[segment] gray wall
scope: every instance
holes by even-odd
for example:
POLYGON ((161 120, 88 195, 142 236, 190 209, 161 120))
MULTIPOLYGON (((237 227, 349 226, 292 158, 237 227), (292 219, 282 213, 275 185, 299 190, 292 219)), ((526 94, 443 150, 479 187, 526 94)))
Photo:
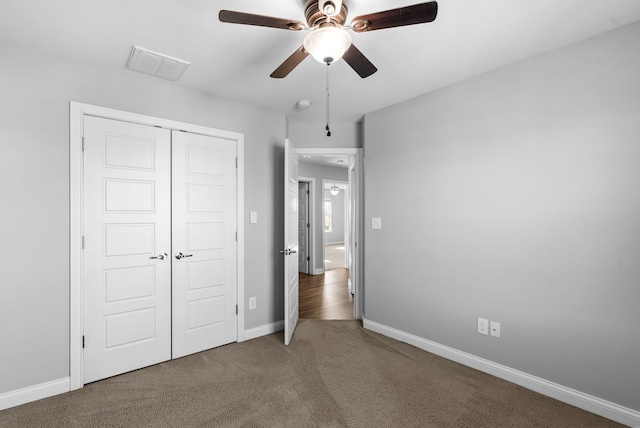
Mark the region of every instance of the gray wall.
POLYGON ((382 217, 382 230, 365 230, 365 318, 627 407, 640 411, 640 329, 640 53, 640 22, 365 116, 365 225, 374 217, 382 217), (500 322, 503 336, 498 339, 475 333, 477 316, 500 322))
POLYGON ((322 206, 324 194, 322 186, 322 179, 330 179, 344 181, 348 181, 348 172, 347 168, 343 168, 326 166, 305 162, 301 160, 299 164, 299 177, 315 178, 315 222, 316 220, 315 235, 313 238, 312 269, 322 269, 323 265, 322 254, 323 256, 322 239, 323 228, 322 225, 322 206))
POLYGON ((332 136, 327 138, 325 129, 326 123, 292 122, 288 124, 288 137, 297 148, 323 148, 327 147, 334 148, 362 148, 362 123, 344 123, 340 122, 331 124, 331 128, 332 136))
POLYGON ((250 311, 246 302, 245 329, 256 327, 283 319, 283 263, 279 251, 283 244, 283 159, 286 125, 284 116, 234 102, 178 88, 175 84, 127 70, 104 70, 40 52, 36 49, 0 43, 0 204, 0 342, 1 346, 0 393, 66 377, 69 373, 69 100, 243 133, 245 137, 245 250, 245 297, 257 296, 257 309, 250 311), (259 212, 259 224, 248 224, 249 211, 259 212))

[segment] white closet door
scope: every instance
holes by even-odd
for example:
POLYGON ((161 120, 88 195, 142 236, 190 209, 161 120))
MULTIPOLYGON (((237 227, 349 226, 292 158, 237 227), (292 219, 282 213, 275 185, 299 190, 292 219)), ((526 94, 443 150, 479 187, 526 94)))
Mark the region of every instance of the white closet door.
POLYGON ((171 240, 170 185, 171 151, 170 130, 99 118, 84 116, 85 151, 84 160, 84 235, 85 239, 84 260, 84 384, 171 359, 171 240))
POLYGON ((173 166, 172 171, 172 228, 173 250, 172 259, 173 295, 173 358, 179 357, 237 341, 237 317, 236 313, 237 293, 236 265, 237 261, 236 223, 237 197, 236 141, 182 132, 173 130, 172 145, 173 166))

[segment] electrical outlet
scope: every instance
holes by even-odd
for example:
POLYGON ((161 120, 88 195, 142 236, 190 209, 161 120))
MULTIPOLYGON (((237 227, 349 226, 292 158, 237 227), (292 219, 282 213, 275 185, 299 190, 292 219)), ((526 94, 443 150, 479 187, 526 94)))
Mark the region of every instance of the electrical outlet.
POLYGON ((490 323, 490 332, 491 336, 499 338, 500 336, 500 323, 492 321, 490 323))
POLYGON ((249 309, 251 310, 256 309, 256 297, 253 297, 249 298, 249 309))
POLYGON ((478 318, 477 321, 477 332, 484 335, 488 335, 489 325, 489 321, 486 319, 482 318, 478 318))

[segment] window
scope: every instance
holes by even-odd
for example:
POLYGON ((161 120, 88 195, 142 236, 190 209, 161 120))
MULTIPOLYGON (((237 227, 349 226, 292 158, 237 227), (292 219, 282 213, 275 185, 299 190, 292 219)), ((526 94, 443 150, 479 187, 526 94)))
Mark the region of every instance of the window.
POLYGON ((331 232, 332 230, 332 202, 330 201, 325 201, 324 204, 324 231, 327 232, 331 232))

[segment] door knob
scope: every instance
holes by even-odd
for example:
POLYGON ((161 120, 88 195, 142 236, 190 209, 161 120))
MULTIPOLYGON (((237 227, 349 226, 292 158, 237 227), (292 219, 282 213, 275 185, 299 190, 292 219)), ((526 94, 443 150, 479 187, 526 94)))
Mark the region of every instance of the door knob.
POLYGON ((183 258, 190 257, 194 256, 191 254, 186 254, 186 255, 181 252, 179 252, 175 254, 175 258, 179 260, 183 258))
POLYGON ((297 252, 296 250, 286 249, 285 250, 281 250, 280 253, 286 255, 296 254, 297 252))
POLYGON ((157 256, 152 256, 148 258, 150 259, 157 259, 164 260, 169 255, 165 252, 161 254, 160 254, 157 256))

